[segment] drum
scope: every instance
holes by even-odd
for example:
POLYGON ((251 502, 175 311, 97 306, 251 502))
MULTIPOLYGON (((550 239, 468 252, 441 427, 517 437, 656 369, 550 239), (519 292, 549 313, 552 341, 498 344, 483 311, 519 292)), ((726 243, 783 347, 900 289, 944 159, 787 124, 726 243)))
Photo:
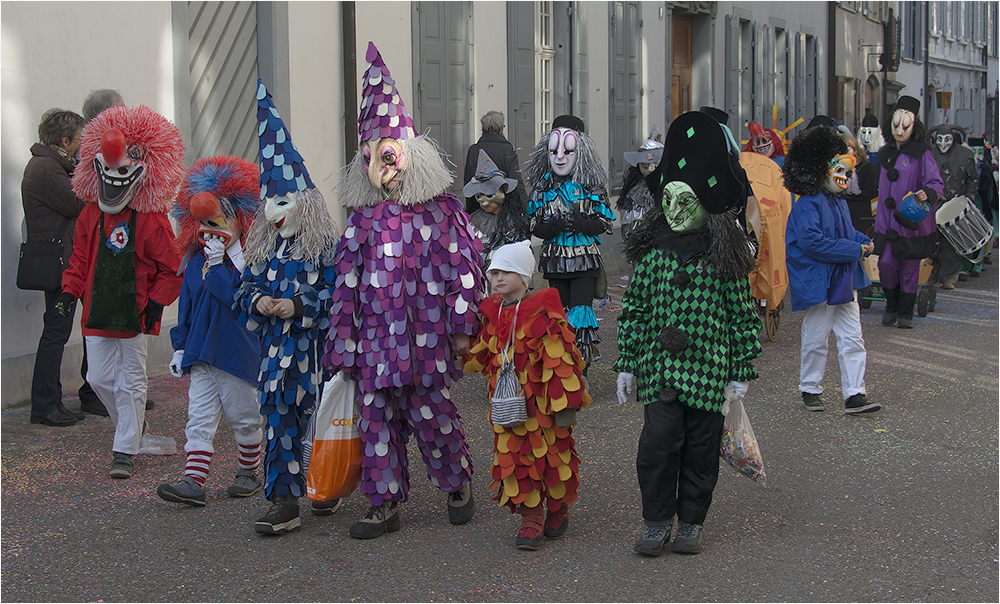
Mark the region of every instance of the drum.
POLYGON ((993 228, 985 218, 979 209, 966 196, 958 196, 941 205, 936 214, 937 229, 952 245, 957 252, 963 256, 968 257, 987 244, 993 238, 993 228))

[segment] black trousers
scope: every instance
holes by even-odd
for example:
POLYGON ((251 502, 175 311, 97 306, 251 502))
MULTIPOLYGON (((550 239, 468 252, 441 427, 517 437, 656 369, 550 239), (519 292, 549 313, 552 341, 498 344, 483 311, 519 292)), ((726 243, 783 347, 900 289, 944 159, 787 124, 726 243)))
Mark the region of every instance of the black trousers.
POLYGON ((656 402, 644 406, 644 426, 640 435, 636 464, 642 499, 644 520, 651 525, 667 525, 676 513, 680 521, 695 524, 703 524, 712 501, 713 493, 718 479, 720 463, 719 452, 724 418, 721 413, 704 411, 675 402, 670 403, 656 402))
POLYGON ((560 301, 565 308, 570 309, 576 306, 590 306, 594 299, 595 285, 597 270, 581 273, 573 273, 567 274, 568 279, 561 275, 554 275, 546 277, 550 286, 556 289, 560 297, 560 301))
POLYGON ((54 411, 62 399, 61 368, 64 347, 71 334, 75 312, 67 317, 61 317, 54 307, 62 291, 60 287, 52 291, 45 292, 45 312, 43 316, 43 330, 38 345, 32 378, 31 397, 31 415, 44 415, 54 411))

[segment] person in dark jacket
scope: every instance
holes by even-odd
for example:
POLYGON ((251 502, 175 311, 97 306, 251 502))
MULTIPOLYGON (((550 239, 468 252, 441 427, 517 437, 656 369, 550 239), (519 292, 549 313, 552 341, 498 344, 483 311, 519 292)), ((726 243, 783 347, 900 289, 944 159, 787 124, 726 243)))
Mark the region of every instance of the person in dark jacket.
MULTIPOLYGON (((478 164, 479 150, 485 151, 503 173, 509 178, 516 180, 517 184, 512 191, 506 192, 507 202, 513 205, 526 204, 528 198, 521 173, 518 156, 513 146, 504 136, 505 118, 502 112, 491 110, 481 118, 482 134, 477 143, 470 146, 466 158, 463 183, 468 183, 475 177, 478 164)), ((470 216, 481 208, 474 195, 466 198, 465 210, 470 216)))
POLYGON ((855 158, 856 164, 846 191, 846 199, 853 227, 863 234, 874 227, 874 215, 872 211, 872 201, 878 197, 878 177, 876 165, 868 160, 868 155, 864 147, 856 138, 849 134, 840 133, 848 148, 848 154, 855 158))
MULTIPOLYGON (((40 142, 33 144, 30 151, 32 156, 25 168, 21 185, 22 201, 29 242, 46 242, 61 239, 63 246, 63 267, 67 266, 72 253, 75 223, 86 202, 77 197, 71 188, 71 179, 76 163, 75 156, 81 145, 84 118, 73 112, 60 109, 51 109, 42 116, 38 129, 40 142)), ((43 316, 43 328, 36 354, 31 387, 31 423, 62 427, 74 425, 85 416, 68 411, 62 402, 61 365, 64 347, 72 332, 73 314, 63 317, 56 312, 55 305, 62 291, 60 287, 45 293, 45 312, 43 316)))

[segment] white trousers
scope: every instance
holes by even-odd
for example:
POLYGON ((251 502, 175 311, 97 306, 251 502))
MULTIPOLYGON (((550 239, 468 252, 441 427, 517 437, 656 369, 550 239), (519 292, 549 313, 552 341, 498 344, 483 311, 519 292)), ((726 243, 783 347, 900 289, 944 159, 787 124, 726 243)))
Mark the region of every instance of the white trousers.
POLYGON ((139 453, 147 393, 147 377, 146 372, 147 342, 145 334, 139 334, 131 338, 113 338, 89 335, 85 338, 88 365, 87 380, 107 410, 111 420, 116 424, 112 451, 133 455, 139 453))
POLYGON ((260 444, 263 436, 262 426, 263 420, 257 398, 256 388, 253 384, 203 362, 198 362, 190 368, 188 420, 185 433, 187 441, 185 445, 185 452, 197 451, 214 452, 213 441, 223 414, 229 427, 233 429, 236 442, 241 445, 252 446, 260 444))
POLYGON ((829 335, 832 330, 836 336, 841 377, 842 392, 844 400, 855 394, 866 394, 864 379, 867 355, 861 329, 859 307, 856 299, 848 303, 834 306, 823 303, 806 309, 801 328, 801 339, 800 392, 823 394, 822 380, 825 370, 829 345, 829 335))

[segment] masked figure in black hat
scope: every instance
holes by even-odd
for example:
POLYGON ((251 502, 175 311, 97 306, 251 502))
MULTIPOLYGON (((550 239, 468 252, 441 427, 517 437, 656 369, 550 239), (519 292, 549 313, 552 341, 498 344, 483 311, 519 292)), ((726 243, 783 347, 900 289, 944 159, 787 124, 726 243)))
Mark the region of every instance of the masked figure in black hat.
POLYGON ((607 189, 607 173, 593 143, 584 131, 584 122, 576 116, 564 115, 553 120, 552 130, 544 134, 532 152, 525 173, 526 181, 534 191, 527 210, 533 234, 543 240, 538 268, 551 285, 558 291, 570 324, 576 332, 576 343, 588 365, 601 357, 596 345, 600 343, 597 319, 592 307, 597 281, 604 267, 599 246, 601 233, 611 234, 615 216, 609 205, 607 189))
MULTIPOLYGON (((978 189, 979 178, 973 151, 962 144, 965 140, 965 131, 960 126, 949 124, 941 124, 931 129, 930 134, 934 141, 931 151, 938 166, 943 183, 942 204, 958 196, 963 196, 974 202, 978 189)), ((947 239, 943 236, 938 238, 939 254, 935 260, 931 278, 932 283, 939 282, 945 290, 954 289, 960 273, 962 258, 947 239)))
POLYGON ((654 199, 645 183, 644 178, 656 168, 663 154, 662 136, 654 125, 648 139, 634 152, 627 152, 622 155, 628 164, 623 173, 623 179, 615 208, 622 223, 622 240, 627 239, 635 225, 649 209, 660 206, 654 199))
POLYGON ((470 214, 470 223, 483 245, 484 266, 488 266, 494 251, 504 245, 530 239, 529 223, 526 214, 526 200, 518 193, 524 189, 518 186, 518 181, 507 177, 485 151, 480 149, 473 175, 464 187, 463 192, 467 200, 474 200, 477 206, 470 214))
POLYGON ((904 95, 899 99, 891 120, 883 124, 883 136, 888 142, 878 153, 879 185, 879 201, 875 223, 875 253, 879 255, 878 265, 880 281, 886 300, 882 323, 888 327, 896 323, 899 328, 912 329, 913 308, 917 295, 921 259, 931 256, 935 251, 937 236, 934 209, 943 190, 943 183, 929 145, 927 132, 919 117, 920 100, 904 95))
POLYGON ((636 398, 644 407, 644 426, 640 436, 636 465, 642 496, 645 529, 634 547, 638 553, 657 557, 669 540, 675 515, 680 523, 671 551, 694 555, 702 550, 702 529, 718 477, 720 441, 728 401, 745 395, 749 381, 757 377, 752 361, 762 353, 758 338, 760 320, 754 310, 748 276, 756 264, 743 232, 728 211, 746 203, 744 188, 737 173, 738 161, 729 154, 725 132, 704 112, 688 112, 675 119, 668 133, 663 160, 645 182, 663 210, 648 212, 624 245, 627 259, 636 264, 633 278, 624 296, 618 323, 618 398, 623 404, 635 384, 636 398))

